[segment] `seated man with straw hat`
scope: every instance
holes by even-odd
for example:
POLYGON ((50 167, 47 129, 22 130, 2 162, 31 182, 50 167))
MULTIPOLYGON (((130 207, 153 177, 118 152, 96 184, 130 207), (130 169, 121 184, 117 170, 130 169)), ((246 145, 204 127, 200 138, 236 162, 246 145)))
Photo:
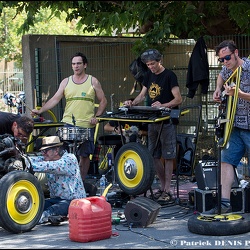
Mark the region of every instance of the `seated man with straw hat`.
POLYGON ((80 173, 79 167, 77 159, 75 155, 64 150, 62 146, 64 144, 60 140, 58 136, 48 136, 43 138, 42 142, 42 146, 40 149, 42 156, 33 156, 29 157, 32 168, 34 172, 39 172, 46 173, 48 182, 48 185, 50 193, 50 197, 45 199, 45 204, 43 213, 40 219, 38 224, 41 224, 49 222, 55 225, 57 225, 66 218, 67 218, 69 205, 72 200, 75 199, 85 198, 86 194, 85 190, 80 173))

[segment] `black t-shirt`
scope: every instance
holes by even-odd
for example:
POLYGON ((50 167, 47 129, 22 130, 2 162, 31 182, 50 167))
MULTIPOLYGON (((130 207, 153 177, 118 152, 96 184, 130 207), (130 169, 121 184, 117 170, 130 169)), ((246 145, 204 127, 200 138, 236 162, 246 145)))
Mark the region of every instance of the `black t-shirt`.
POLYGON ((178 86, 178 82, 176 74, 172 71, 165 68, 165 70, 161 73, 157 75, 153 73, 149 70, 144 78, 143 85, 147 88, 148 92, 147 103, 148 106, 151 106, 151 104, 157 101, 161 102, 162 103, 167 103, 174 99, 174 97, 171 91, 173 87, 178 86))
POLYGON ((11 129, 13 122, 17 120, 20 116, 21 115, 5 112, 0 111, 0 133, 1 135, 6 134, 10 134, 14 136, 14 134, 12 130, 11 129))

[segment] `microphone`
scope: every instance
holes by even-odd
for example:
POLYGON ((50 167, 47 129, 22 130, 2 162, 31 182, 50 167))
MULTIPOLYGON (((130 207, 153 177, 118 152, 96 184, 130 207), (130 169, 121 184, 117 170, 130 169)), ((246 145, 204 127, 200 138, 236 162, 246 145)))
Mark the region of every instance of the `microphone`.
POLYGON ((75 127, 76 124, 76 121, 74 115, 72 113, 72 121, 75 127))

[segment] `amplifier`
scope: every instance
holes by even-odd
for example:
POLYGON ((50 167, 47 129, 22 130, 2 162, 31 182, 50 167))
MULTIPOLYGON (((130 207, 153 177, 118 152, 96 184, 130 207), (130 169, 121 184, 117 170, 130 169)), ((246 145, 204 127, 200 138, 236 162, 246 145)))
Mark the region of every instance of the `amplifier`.
MULTIPOLYGON (((195 169, 195 175, 197 183, 198 188, 201 190, 213 190, 217 189, 217 182, 218 184, 217 174, 218 162, 212 160, 209 160, 205 161, 199 161, 195 169)), ((234 171, 235 173, 234 184, 233 182, 232 188, 238 188, 240 187, 239 183, 240 184, 237 176, 236 171, 234 171)))
POLYGON ((250 184, 249 184, 244 188, 245 204, 245 213, 250 213, 250 184))

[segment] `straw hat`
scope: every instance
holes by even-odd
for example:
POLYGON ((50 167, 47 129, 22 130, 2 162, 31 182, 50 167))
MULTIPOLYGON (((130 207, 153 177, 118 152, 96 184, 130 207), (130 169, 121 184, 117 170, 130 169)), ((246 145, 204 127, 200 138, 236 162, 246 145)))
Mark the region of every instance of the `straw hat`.
POLYGON ((58 136, 47 136, 49 137, 44 137, 42 140, 42 147, 39 149, 42 150, 53 147, 58 147, 63 145, 63 142, 61 142, 58 136))

